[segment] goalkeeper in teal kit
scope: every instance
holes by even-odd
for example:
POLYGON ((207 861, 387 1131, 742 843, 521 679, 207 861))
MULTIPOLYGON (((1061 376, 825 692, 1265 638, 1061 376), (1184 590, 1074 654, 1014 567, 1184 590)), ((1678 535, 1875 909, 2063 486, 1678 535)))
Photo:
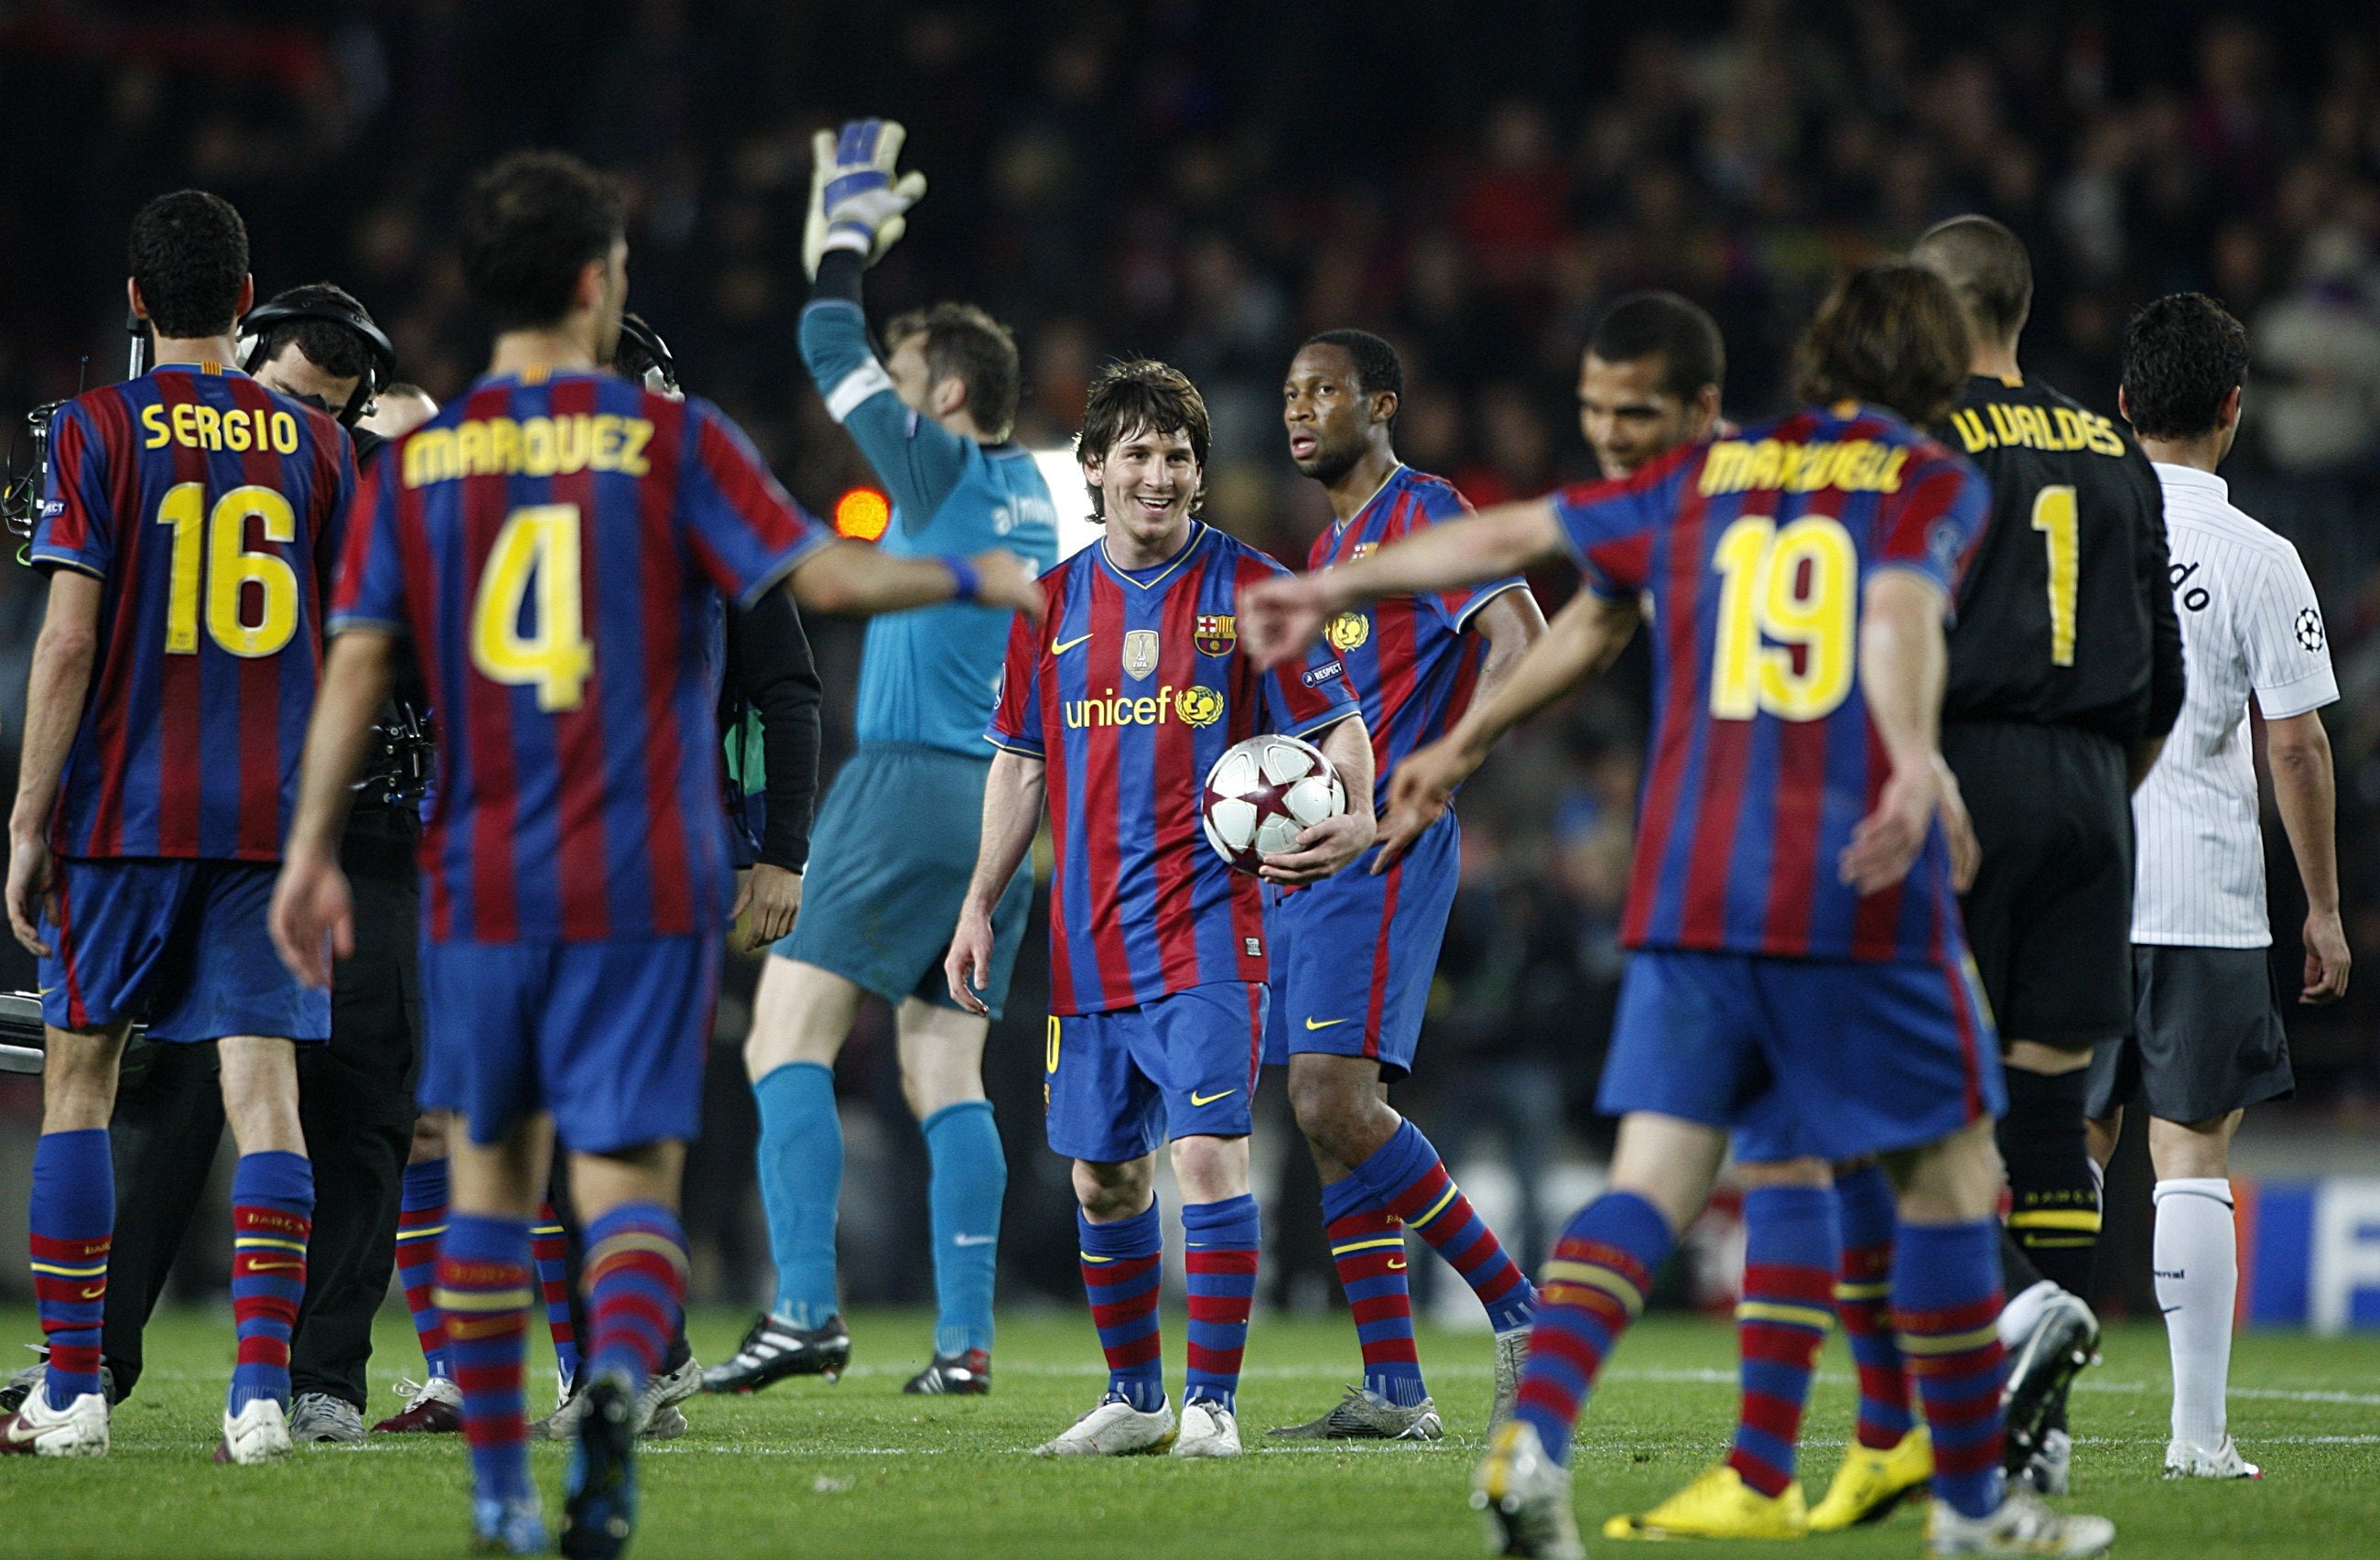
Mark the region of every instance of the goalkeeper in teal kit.
MULTIPOLYGON (((759 1175, 778 1280, 777 1298, 731 1359, 705 1373, 706 1391, 750 1393, 792 1374, 838 1374, 851 1353, 836 1295, 835 1232, 843 1150, 831 1070, 865 993, 876 993, 896 1008, 904 1091, 926 1136, 938 1319, 932 1360, 907 1385, 915 1393, 988 1391, 993 1282, 1006 1165, 979 1074, 989 1019, 953 1007, 940 969, 975 859, 990 751, 981 739, 1001 670, 1009 614, 997 608, 949 605, 871 621, 865 640, 856 715, 857 750, 831 786, 819 819, 798 920, 765 963, 746 1055, 759 1114, 759 1175)), ((1010 440, 1021 376, 1011 334, 976 307, 948 302, 890 322, 882 358, 871 347, 860 298, 864 269, 897 239, 924 179, 893 174, 903 132, 897 124, 868 119, 819 137, 806 253, 816 285, 799 324, 800 352, 831 413, 865 452, 893 503, 881 547, 898 555, 959 555, 1006 546, 1041 570, 1056 561, 1055 510, 1032 456, 1010 440)), ((1029 865, 1020 868, 996 914, 990 1012, 999 1016, 1031 897, 1029 865)))

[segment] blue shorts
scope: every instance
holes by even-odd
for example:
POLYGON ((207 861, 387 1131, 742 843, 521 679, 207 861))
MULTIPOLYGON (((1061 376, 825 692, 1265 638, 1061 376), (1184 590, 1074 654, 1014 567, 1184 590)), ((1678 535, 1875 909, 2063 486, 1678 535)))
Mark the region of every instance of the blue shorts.
POLYGON ((662 1140, 691 1141, 698 1134, 702 1083, 718 990, 723 936, 714 933, 627 941, 520 944, 426 943, 421 952, 427 1035, 419 1090, 421 1106, 458 1112, 476 1144, 501 1142, 525 1116, 551 1113, 562 1145, 577 1152, 611 1152, 662 1140))
POLYGON ((1370 875, 1377 847, 1330 878, 1292 892, 1268 887, 1265 897, 1272 1003, 1263 1057, 1268 1065, 1284 1065, 1294 1053, 1318 1053, 1363 1057, 1379 1062, 1382 1077, 1392 1081, 1410 1073, 1459 876, 1460 833, 1451 810, 1421 836, 1390 871, 1370 875))
MULTIPOLYGON (((816 823, 801 909, 793 931, 772 946, 772 954, 832 971, 896 1005, 911 995, 953 1007, 942 967, 976 861, 988 762, 905 742, 862 745, 833 779, 816 823)), ((993 1019, 1000 1018, 1031 908, 1032 875, 1029 860, 1021 864, 992 915, 994 944, 987 1001, 993 1019)))
POLYGON ((41 931, 53 951, 38 962, 44 1022, 79 1031, 145 1015, 148 1039, 162 1042, 200 1042, 242 1035, 319 1042, 330 1037, 330 993, 303 988, 283 964, 272 945, 266 917, 279 867, 271 863, 160 859, 57 860, 56 921, 44 915, 41 931))
POLYGON ((1928 1144, 2006 1108, 1997 1040, 1971 964, 1802 959, 1677 950, 1645 950, 1630 958, 1597 1108, 1609 1115, 1647 1110, 1739 1132, 1738 1156, 1761 1161, 1810 1154, 1835 1162, 1928 1144))
POLYGON ((1260 984, 1227 981, 1194 987, 1133 1007, 1050 1018, 1045 1055, 1046 1132, 1050 1148, 1062 1155, 1099 1164, 1138 1160, 1170 1140, 1190 1136, 1242 1137, 1250 1133, 1268 990, 1260 984))

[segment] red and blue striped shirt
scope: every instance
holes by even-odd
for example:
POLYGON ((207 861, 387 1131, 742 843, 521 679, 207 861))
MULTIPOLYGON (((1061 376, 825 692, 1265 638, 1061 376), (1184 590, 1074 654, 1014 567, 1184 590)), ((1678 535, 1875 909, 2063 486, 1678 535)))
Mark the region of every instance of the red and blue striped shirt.
MULTIPOLYGON (((1474 615, 1493 598, 1526 583, 1516 575, 1472 588, 1412 596, 1392 596, 1339 615, 1325 630, 1361 703, 1376 755, 1375 809, 1385 808, 1391 772, 1409 753, 1442 737, 1464 713, 1474 696, 1485 647, 1481 638, 1464 632, 1474 615)), ((1446 480, 1400 465, 1357 515, 1316 538, 1307 567, 1316 571, 1355 560, 1440 521, 1463 518, 1472 508, 1446 480)))
POLYGON ((279 859, 321 668, 324 596, 356 472, 352 442, 330 417, 215 364, 168 364, 133 380, 91 391, 60 407, 51 423, 49 477, 30 554, 37 567, 75 568, 102 581, 97 662, 51 821, 49 845, 60 857, 212 859, 268 862, 279 859))
POLYGON ((682 935, 724 926, 734 879, 722 809, 716 706, 721 596, 747 604, 832 538, 785 495, 737 430, 706 401, 674 402, 606 372, 487 378, 370 464, 340 571, 332 628, 409 631, 431 694, 440 743, 433 808, 421 841, 427 935, 437 942, 571 943, 682 935))
POLYGON ((1204 840, 1201 819, 1203 779, 1226 748, 1271 731, 1306 737, 1359 711, 1342 668, 1327 648, 1263 673, 1237 648, 1235 602, 1242 588, 1286 571, 1270 558, 1204 522, 1196 522, 1184 551, 1160 568, 1124 573, 1109 561, 1103 542, 1086 547, 1042 578, 1046 623, 1017 618, 1009 640, 1000 698, 986 737, 997 746, 1045 762, 1046 802, 1056 852, 1050 911, 1050 1013, 1064 1016, 1129 1007, 1201 984, 1267 979, 1259 880, 1229 869, 1204 840))
POLYGON ((1858 676, 1858 617, 1864 581, 1880 567, 1914 569, 1954 597, 1957 578, 1989 515, 1988 483, 1970 463, 1885 410, 1847 405, 1791 413, 1720 441, 1685 447, 1622 480, 1557 493, 1553 508, 1594 589, 1614 595, 1651 594, 1656 713, 1622 939, 1630 945, 1790 957, 1944 960, 1963 956, 1964 942, 1938 824, 1902 884, 1864 898, 1839 880, 1837 859, 1888 779, 1889 764, 1871 724, 1858 676))

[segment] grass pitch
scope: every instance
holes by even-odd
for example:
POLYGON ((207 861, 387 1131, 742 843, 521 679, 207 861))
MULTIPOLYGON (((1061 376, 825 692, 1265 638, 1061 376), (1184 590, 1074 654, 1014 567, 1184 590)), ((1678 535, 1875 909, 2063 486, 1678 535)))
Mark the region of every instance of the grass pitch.
MULTIPOLYGON (((1345 1322, 1258 1319, 1240 1411, 1253 1454, 1237 1463, 1040 1462, 1026 1453, 1092 1404, 1104 1378, 1087 1318, 1067 1314, 1005 1317, 990 1399, 905 1398, 900 1383, 922 1361, 929 1323, 915 1314, 855 1314, 857 1366, 837 1385, 801 1380, 745 1399, 702 1398, 687 1405, 692 1432, 645 1457, 638 1556, 1080 1556, 1091 1560, 1184 1556, 1402 1557, 1476 1554, 1480 1540, 1464 1498, 1489 1395, 1489 1347, 1484 1335, 1425 1334, 1421 1352, 1451 1434, 1440 1446, 1264 1450, 1262 1429, 1320 1413, 1355 1374, 1355 1346, 1345 1322)), ((285 1466, 237 1469, 210 1464, 232 1343, 228 1313, 164 1315, 150 1335, 151 1371, 115 1421, 113 1456, 102 1462, 10 1458, 0 1464, 0 1525, 16 1554, 51 1556, 394 1557, 459 1554, 467 1530, 466 1469, 457 1437, 384 1437, 361 1449, 304 1449, 285 1466)), ((2264 1333, 2240 1338, 2233 1371, 2234 1433, 2267 1475, 2259 1484, 2168 1483, 2158 1477, 2169 1389, 2162 1329, 2136 1326, 2111 1331, 2103 1367, 2085 1376, 2076 1397, 2078 1502, 2119 1523, 2119 1554, 2319 1557, 2380 1555, 2380 1340, 2332 1341, 2264 1333)), ((1627 1337, 1587 1418, 1578 1459, 1580 1516, 1590 1539, 1605 1516, 1655 1503, 1723 1451, 1734 1412, 1731 1330, 1706 1321, 1653 1319, 1627 1337)), ((1850 1425, 1852 1390, 1840 1342, 1823 1359, 1803 1470, 1815 1502, 1850 1425)), ((1882 1525, 1848 1536, 1805 1540, 1814 1556, 1915 1555, 1922 1551, 1922 1520, 1907 1507, 1882 1525)), ((381 1412, 396 1406, 386 1385, 420 1363, 404 1317, 384 1311, 373 1374, 381 1412)), ((747 1318, 713 1312, 695 1317, 692 1341, 706 1360, 727 1354, 747 1318)), ((540 1445, 535 1468, 556 1517, 562 1450, 540 1445)), ((0 1309, 0 1338, 37 1336, 30 1310, 0 1309)), ((553 1378, 540 1338, 532 1404, 549 1404, 553 1378)), ((1179 1310, 1167 1316, 1171 1382, 1180 1389, 1179 1310)), ((1683 1546, 1712 1557, 1775 1552, 1772 1544, 1683 1546)))

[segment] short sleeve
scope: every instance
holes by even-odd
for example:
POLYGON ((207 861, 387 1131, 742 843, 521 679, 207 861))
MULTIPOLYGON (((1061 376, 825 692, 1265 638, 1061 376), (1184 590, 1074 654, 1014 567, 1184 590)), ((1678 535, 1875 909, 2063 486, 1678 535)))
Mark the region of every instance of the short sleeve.
POLYGON ((397 533, 396 455, 385 450, 371 462, 352 497, 334 584, 329 628, 333 635, 353 628, 402 633, 408 628, 402 555, 397 533))
POLYGON ((744 435, 708 402, 694 397, 685 403, 686 442, 676 500, 676 516, 682 533, 698 562, 725 597, 743 609, 791 573, 808 555, 837 540, 832 531, 801 510, 770 473, 744 435))
POLYGON ((1041 645, 1039 627, 1020 614, 1012 620, 994 713, 986 732, 986 739, 998 748, 1037 759, 1045 756, 1039 683, 1041 645))
POLYGON ((1958 584, 1989 518, 1990 485, 1979 470, 1958 456, 1941 452, 1918 462, 1879 511, 1876 530, 1864 560, 1864 573, 1884 567, 1909 569, 1933 581, 1949 599, 1955 599, 1958 584))
POLYGON ((1577 485, 1557 491, 1550 499, 1556 519, 1589 589, 1602 596, 1621 599, 1633 598, 1649 583, 1652 540, 1661 523, 1676 512, 1680 494, 1690 472, 1699 469, 1703 445, 1685 445, 1624 479, 1577 485))
POLYGON ((1269 729, 1301 737, 1308 737, 1360 712, 1360 702, 1348 684, 1342 664, 1326 641, 1319 642, 1300 661, 1284 661, 1262 676, 1262 690, 1269 729))
MULTIPOLYGON (((1424 609, 1438 616, 1451 632, 1462 633, 1475 615, 1496 597, 1526 582, 1516 574, 1470 587, 1426 593, 1416 599, 1424 609)), ((1434 483, 1417 488, 1415 518, 1402 528, 1399 538, 1420 531, 1430 526, 1472 516, 1475 509, 1451 484, 1434 483)))
POLYGON ((2259 708, 2267 719, 2285 719, 2336 702, 2339 695, 2329 653, 2325 625, 2312 583, 2295 549, 2283 542, 2268 554, 2243 604, 2248 619, 2240 627, 2252 687, 2259 708))
POLYGON ((112 563, 114 518, 108 505, 103 447, 85 407, 70 401, 53 415, 48 436, 48 457, 42 506, 30 543, 30 555, 32 564, 67 567, 103 579, 112 563))

